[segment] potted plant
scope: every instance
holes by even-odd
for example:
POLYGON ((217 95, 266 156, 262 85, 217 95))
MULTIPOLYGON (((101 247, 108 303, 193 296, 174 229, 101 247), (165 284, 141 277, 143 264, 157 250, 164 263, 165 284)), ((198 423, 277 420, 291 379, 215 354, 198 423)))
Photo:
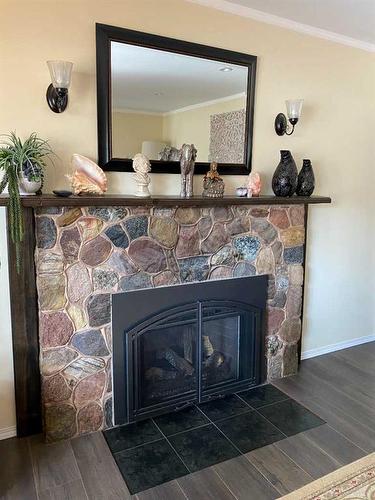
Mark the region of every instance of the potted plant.
POLYGON ((0 168, 3 172, 3 177, 0 183, 0 194, 7 188, 9 197, 8 208, 10 233, 12 241, 15 245, 17 267, 18 271, 20 267, 20 244, 23 238, 23 220, 20 195, 34 195, 41 192, 43 185, 45 166, 46 168, 46 158, 53 154, 52 150, 48 142, 39 138, 34 132, 23 142, 19 139, 13 131, 10 135, 2 136, 6 138, 0 144, 0 168))

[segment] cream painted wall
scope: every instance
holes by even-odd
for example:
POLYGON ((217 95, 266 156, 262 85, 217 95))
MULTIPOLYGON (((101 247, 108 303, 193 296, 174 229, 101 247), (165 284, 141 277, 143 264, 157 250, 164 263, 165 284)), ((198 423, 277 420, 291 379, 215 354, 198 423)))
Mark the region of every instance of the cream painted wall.
POLYGON ((228 101, 223 101, 189 110, 172 113, 164 116, 163 125, 163 138, 175 147, 180 147, 185 143, 193 143, 198 150, 197 161, 208 161, 209 153, 210 125, 210 115, 242 109, 245 107, 245 99, 238 98, 228 101))
POLYGON ((156 115, 126 112, 114 112, 112 116, 112 140, 113 156, 120 158, 133 158, 135 154, 142 152, 142 141, 162 141, 163 129, 163 115, 156 115))
MULTIPOLYGON (((60 159, 48 173, 47 188, 66 188, 65 172, 69 171, 71 153, 77 152, 95 159, 97 155, 96 129, 95 58, 95 22, 111 24, 258 55, 255 115, 253 168, 262 174, 265 192, 270 192, 270 181, 278 159, 280 149, 291 149, 298 163, 305 157, 312 158, 317 180, 316 193, 333 196, 333 205, 312 207, 310 212, 303 350, 307 350, 375 333, 374 324, 374 177, 375 55, 369 53, 178 0, 1 0, 0 50, 1 54, 0 133, 16 130, 22 136, 36 130, 42 137, 49 138, 60 159), (69 109, 61 115, 54 114, 48 108, 44 97, 49 77, 45 61, 50 58, 72 60, 74 67, 69 109), (303 96, 305 103, 302 118, 293 136, 280 138, 272 131, 275 114, 284 110, 284 99, 303 96)), ((171 175, 152 175, 152 193, 177 194, 179 189, 178 177, 171 175)), ((111 192, 130 193, 135 189, 130 174, 114 173, 108 175, 111 192)), ((8 385, 7 390, 1 389, 1 407, 13 408, 8 385)), ((225 179, 228 193, 244 181, 231 175, 225 179)), ((0 380, 10 380, 11 368, 1 363, 0 380)), ((8 335, 1 339, 2 348, 10 354, 10 339, 8 335)), ((11 413, 0 420, 0 428, 11 425, 11 413)), ((9 332, 9 322, 2 319, 2 328, 9 332)), ((7 286, 6 276, 2 273, 1 289, 7 286)), ((201 191, 201 178, 196 178, 197 192, 201 191)))
POLYGON ((210 116, 214 114, 243 109, 245 105, 245 98, 238 98, 219 102, 205 106, 201 106, 187 110, 158 115, 138 112, 120 111, 113 112, 112 119, 112 140, 113 156, 120 158, 133 158, 135 154, 142 152, 142 141, 152 141, 163 142, 178 148, 185 143, 193 143, 198 149, 197 161, 207 161, 209 156, 210 120, 210 116))

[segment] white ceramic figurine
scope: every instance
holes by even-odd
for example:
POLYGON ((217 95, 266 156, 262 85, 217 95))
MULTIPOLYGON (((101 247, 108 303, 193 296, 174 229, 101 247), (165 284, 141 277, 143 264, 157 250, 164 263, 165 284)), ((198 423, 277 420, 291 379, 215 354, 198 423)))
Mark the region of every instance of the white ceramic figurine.
POLYGON ((149 159, 142 153, 139 153, 134 156, 133 161, 133 168, 135 172, 134 177, 138 189, 135 196, 142 197, 149 197, 150 195, 149 189, 148 187, 151 181, 151 177, 147 174, 151 171, 151 167, 149 159))

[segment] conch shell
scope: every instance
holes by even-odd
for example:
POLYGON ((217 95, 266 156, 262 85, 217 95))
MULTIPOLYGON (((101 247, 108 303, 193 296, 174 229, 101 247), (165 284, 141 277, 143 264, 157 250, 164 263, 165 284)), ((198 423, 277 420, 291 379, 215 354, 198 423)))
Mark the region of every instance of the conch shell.
POLYGON ((94 162, 88 158, 78 154, 73 154, 71 160, 74 171, 72 175, 66 175, 71 182, 72 189, 75 195, 86 194, 96 194, 101 195, 107 191, 107 179, 105 174, 101 168, 94 162))

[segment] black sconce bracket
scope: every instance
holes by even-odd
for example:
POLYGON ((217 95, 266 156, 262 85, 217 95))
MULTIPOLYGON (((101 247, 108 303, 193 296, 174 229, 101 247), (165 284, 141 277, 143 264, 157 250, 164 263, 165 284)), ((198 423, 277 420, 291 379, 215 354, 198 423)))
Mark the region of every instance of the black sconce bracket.
POLYGON ((276 134, 280 136, 284 135, 291 135, 294 131, 295 126, 298 121, 298 118, 290 118, 289 121, 292 126, 291 130, 288 131, 288 123, 285 114, 281 113, 279 113, 276 117, 274 126, 276 134))
POLYGON ((56 113, 61 113, 66 109, 68 102, 68 88, 55 88, 51 83, 47 89, 46 96, 48 104, 51 110, 56 113))

